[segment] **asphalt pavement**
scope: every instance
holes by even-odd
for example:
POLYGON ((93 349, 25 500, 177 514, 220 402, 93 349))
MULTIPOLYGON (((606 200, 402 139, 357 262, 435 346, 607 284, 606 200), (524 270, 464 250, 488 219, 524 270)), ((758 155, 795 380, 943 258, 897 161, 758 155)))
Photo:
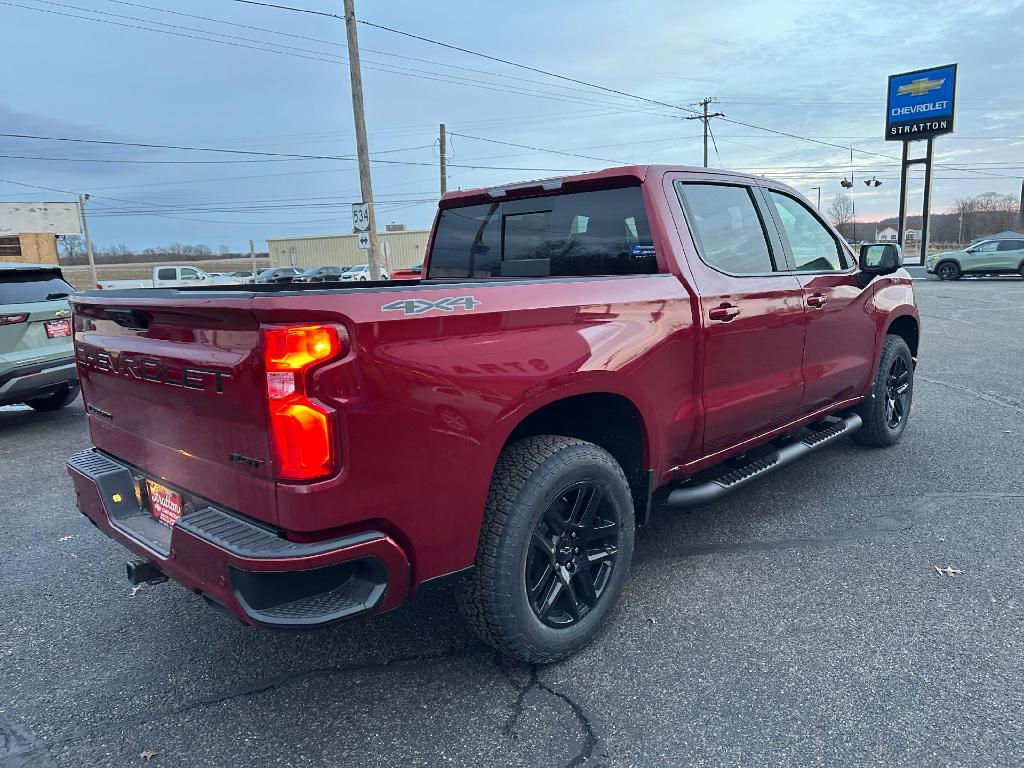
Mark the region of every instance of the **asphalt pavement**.
POLYGON ((607 629, 589 649, 558 665, 534 668, 499 658, 470 635, 457 616, 450 588, 435 586, 398 611, 311 634, 274 634, 234 624, 173 582, 132 592, 124 576, 125 551, 95 530, 76 510, 64 458, 89 444, 80 400, 57 414, 0 407, 0 768, 20 766, 643 766, 1021 766, 1024 753, 1024 280, 916 281, 924 327, 911 421, 902 443, 885 451, 838 443, 713 506, 685 514, 660 511, 638 537, 635 563, 622 602, 607 629))

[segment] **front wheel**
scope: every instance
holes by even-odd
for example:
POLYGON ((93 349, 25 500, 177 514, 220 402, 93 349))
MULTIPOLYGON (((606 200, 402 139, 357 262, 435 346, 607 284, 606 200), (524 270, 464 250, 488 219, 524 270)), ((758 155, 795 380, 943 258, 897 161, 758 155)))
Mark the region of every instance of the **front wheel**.
POLYGON ((544 435, 524 439, 504 448, 497 463, 487 500, 475 566, 465 580, 459 606, 466 621, 482 639, 500 652, 529 663, 548 663, 564 658, 591 643, 619 599, 631 561, 634 537, 634 512, 628 484, 620 466, 611 455, 596 445, 572 438, 544 435))
POLYGON ((895 335, 886 335, 878 371, 869 397, 857 410, 863 421, 863 428, 853 433, 853 439, 860 444, 881 447, 890 446, 899 441, 906 427, 911 407, 913 391, 913 360, 909 347, 903 338, 895 335))
POLYGON ((944 262, 938 266, 936 273, 940 280, 946 281, 950 281, 959 279, 962 273, 956 263, 952 262, 944 262))

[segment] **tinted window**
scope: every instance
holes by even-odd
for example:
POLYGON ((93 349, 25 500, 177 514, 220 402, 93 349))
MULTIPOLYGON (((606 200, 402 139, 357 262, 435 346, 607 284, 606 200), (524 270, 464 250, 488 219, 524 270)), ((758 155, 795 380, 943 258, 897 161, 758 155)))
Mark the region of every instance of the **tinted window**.
POLYGON ((174 280, 176 276, 175 269, 173 268, 160 268, 157 273, 157 279, 162 280, 174 280))
POLYGON ((0 271, 0 305, 39 302, 48 300, 48 295, 57 298, 64 298, 58 294, 68 295, 75 290, 54 272, 37 270, 14 271, 0 271))
POLYGON ((783 229, 782 235, 788 240, 797 271, 813 272, 838 271, 845 269, 848 265, 837 240, 821 221, 803 204, 794 198, 769 189, 769 194, 774 205, 783 229))
POLYGON ((763 225, 750 191, 748 187, 711 184, 679 184, 679 189, 689 224, 693 232, 701 259, 709 266, 731 274, 755 274, 771 272, 774 268, 763 225))
POLYGON ((429 276, 435 278, 518 276, 569 276, 647 274, 657 272, 657 263, 640 187, 624 188, 530 198, 443 210, 439 218, 429 262, 429 276))
POLYGON ((1005 240, 999 242, 998 251, 1013 251, 1022 249, 1024 246, 1020 241, 1015 241, 1005 240))

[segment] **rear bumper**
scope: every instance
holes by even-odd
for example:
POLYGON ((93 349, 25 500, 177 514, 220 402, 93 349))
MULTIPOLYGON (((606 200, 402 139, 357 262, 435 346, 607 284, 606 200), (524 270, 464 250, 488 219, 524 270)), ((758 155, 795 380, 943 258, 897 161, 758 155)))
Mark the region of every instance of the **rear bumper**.
POLYGON ((67 467, 75 488, 79 510, 106 534, 165 574, 249 624, 278 629, 311 629, 363 614, 388 610, 400 604, 408 591, 409 563, 403 550, 389 537, 375 530, 326 541, 302 543, 288 541, 275 531, 231 511, 208 505, 189 511, 170 528, 156 521, 139 503, 135 485, 145 477, 140 471, 93 449, 70 456, 67 467))
POLYGON ((0 375, 0 405, 19 403, 37 396, 45 395, 61 387, 78 384, 76 363, 73 357, 54 361, 45 364, 16 368, 0 375))

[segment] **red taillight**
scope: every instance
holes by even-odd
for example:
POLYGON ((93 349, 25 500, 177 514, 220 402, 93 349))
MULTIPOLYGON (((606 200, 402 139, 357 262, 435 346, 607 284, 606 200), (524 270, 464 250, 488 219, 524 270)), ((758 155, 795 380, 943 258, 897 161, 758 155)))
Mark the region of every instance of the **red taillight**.
POLYGON ((263 329, 263 345, 270 423, 278 477, 289 480, 312 480, 329 474, 335 469, 334 442, 328 411, 306 396, 307 371, 315 365, 343 354, 343 335, 334 326, 306 325, 263 329))
POLYGON ((0 314, 0 326, 16 324, 26 322, 29 316, 29 313, 19 313, 17 314, 0 314))

